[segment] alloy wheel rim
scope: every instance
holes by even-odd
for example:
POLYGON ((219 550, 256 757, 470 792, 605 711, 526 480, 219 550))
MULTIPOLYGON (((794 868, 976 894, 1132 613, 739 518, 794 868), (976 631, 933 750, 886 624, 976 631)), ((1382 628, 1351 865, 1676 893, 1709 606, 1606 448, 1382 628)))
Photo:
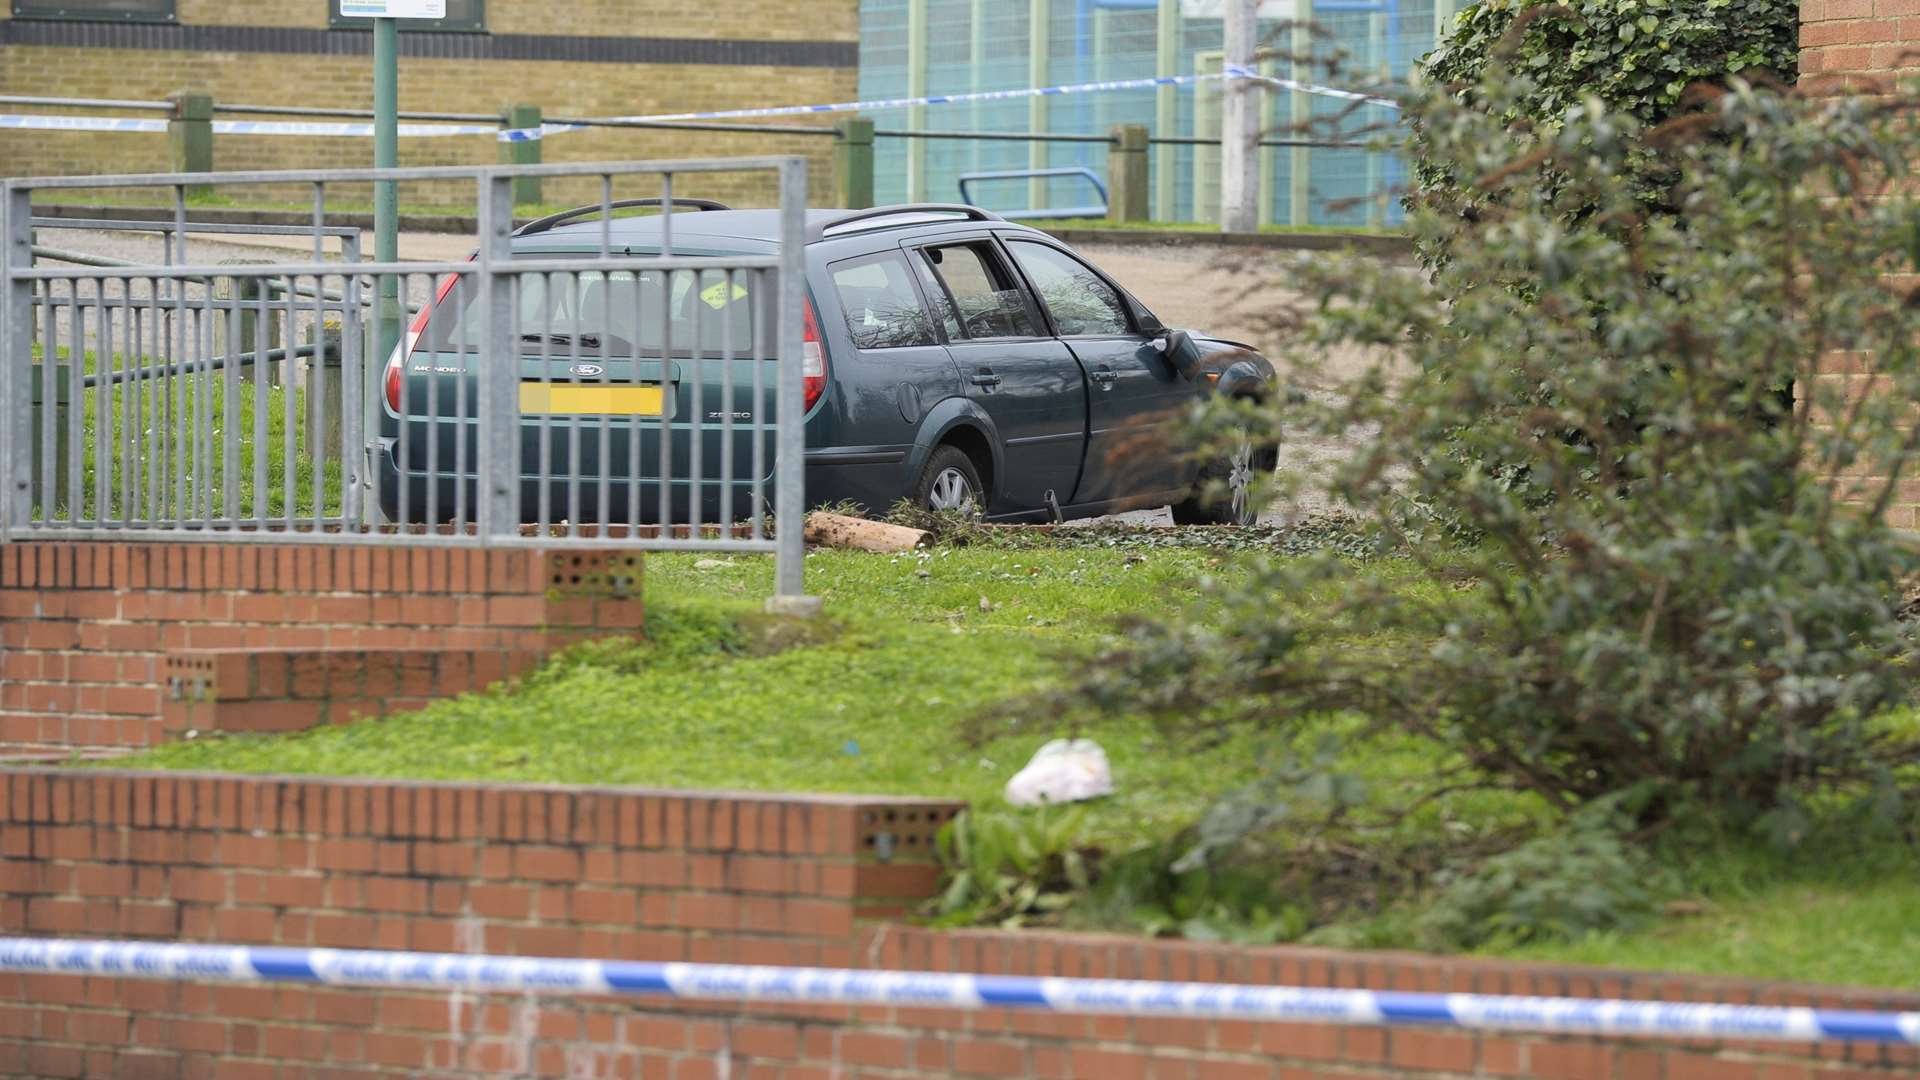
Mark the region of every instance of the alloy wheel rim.
POLYGON ((1231 456, 1228 478, 1233 519, 1236 524, 1248 524, 1253 482, 1253 450, 1250 442, 1242 441, 1231 456))
POLYGON ((954 510, 968 508, 974 501, 974 493, 970 482, 962 471, 953 467, 944 468, 935 478, 929 491, 929 507, 934 510, 954 510))

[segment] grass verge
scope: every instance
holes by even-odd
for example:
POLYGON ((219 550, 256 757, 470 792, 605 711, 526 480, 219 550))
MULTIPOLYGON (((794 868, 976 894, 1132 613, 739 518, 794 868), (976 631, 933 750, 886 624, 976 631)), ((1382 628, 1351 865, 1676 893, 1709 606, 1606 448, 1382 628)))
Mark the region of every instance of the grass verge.
MULTIPOLYGON (((1030 695, 1061 677, 1063 659, 1089 653, 1110 635, 1115 618, 1192 601, 1197 577, 1239 573, 1229 552, 1181 542, 1179 531, 1140 535, 1133 544, 1075 529, 1072 543, 1030 540, 895 557, 824 551, 809 556, 809 586, 826 597, 829 620, 793 634, 754 614, 771 585, 768 560, 664 555, 647 560, 650 640, 583 645, 518 684, 445 702, 411 715, 290 736, 215 737, 170 744, 116 765, 249 772, 954 796, 989 812, 1002 808, 1001 786, 1054 731, 979 717, 1019 718, 1030 695), (977 744, 957 737, 963 729, 983 732, 977 744)), ((1676 882, 1663 914, 1637 929, 1551 944, 1491 947, 1485 954, 1542 961, 1920 989, 1908 957, 1920 942, 1920 884, 1908 839, 1841 829, 1790 854, 1738 836, 1666 857, 1676 882)), ((1078 841, 1116 852, 1169 842, 1220 794, 1255 778, 1262 755, 1288 750, 1243 737, 1212 745, 1174 744, 1148 723, 1117 717, 1071 732, 1098 740, 1112 758, 1119 794, 1088 806, 1078 841)), ((1522 800, 1499 793, 1467 792, 1429 806, 1395 836, 1402 846, 1443 831, 1524 827, 1534 811, 1522 800)), ((1187 922, 1115 907, 1112 894, 1084 905, 1076 925, 1236 937, 1204 903, 1187 922)), ((1345 764, 1381 792, 1436 765, 1429 747, 1410 741, 1345 764)), ((1404 947, 1410 900, 1391 910, 1331 914, 1341 942, 1404 947)), ((1276 919, 1271 938, 1296 937, 1276 919)), ((1026 812, 1044 825, 1050 811, 1026 812)))
MULTIPOLYGON (((221 737, 171 744, 122 763, 137 767, 773 790, 872 792, 951 796, 986 805, 1047 736, 1021 732, 967 746, 955 733, 988 703, 1009 702, 1059 676, 1059 657, 1086 652, 1110 633, 1115 616, 1187 600, 1200 573, 1232 573, 1222 554, 1202 549, 1151 550, 946 548, 925 556, 886 557, 824 550, 808 558, 809 586, 825 596, 831 623, 797 644, 772 642, 753 612, 771 587, 771 562, 763 558, 707 559, 668 554, 647 560, 648 642, 603 643, 577 648, 517 685, 441 703, 413 715, 286 737, 221 737)), ((1190 821, 1221 782, 1250 776, 1254 763, 1241 745, 1171 752, 1145 723, 1118 721, 1090 732, 1111 755, 1122 794, 1099 805, 1095 833, 1112 841, 1190 821)))

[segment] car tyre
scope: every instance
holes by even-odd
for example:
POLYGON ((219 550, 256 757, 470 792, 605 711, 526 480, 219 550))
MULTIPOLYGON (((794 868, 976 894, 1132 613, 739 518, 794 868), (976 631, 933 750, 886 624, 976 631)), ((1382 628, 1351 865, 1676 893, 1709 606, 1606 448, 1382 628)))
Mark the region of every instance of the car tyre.
POLYGON ((1170 507, 1174 522, 1179 525, 1222 525, 1249 526, 1258 522, 1259 508, 1254 502, 1258 480, 1263 470, 1270 472, 1276 464, 1274 451, 1256 447, 1250 438, 1242 438, 1231 450, 1208 462, 1202 469, 1189 498, 1170 507))
POLYGON ((987 498, 978 470, 969 455, 955 446, 943 445, 935 450, 924 467, 913 493, 913 502, 916 507, 929 510, 968 510, 982 514, 986 511, 987 498))

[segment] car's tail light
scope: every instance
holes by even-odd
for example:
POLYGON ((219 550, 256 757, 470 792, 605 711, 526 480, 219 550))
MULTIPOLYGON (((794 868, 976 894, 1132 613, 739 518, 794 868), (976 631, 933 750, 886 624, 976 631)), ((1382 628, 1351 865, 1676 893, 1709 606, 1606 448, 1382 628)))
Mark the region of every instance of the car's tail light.
POLYGON ((432 313, 448 296, 460 278, 459 274, 449 274, 444 277, 436 291, 433 303, 423 308, 410 325, 401 342, 397 343, 385 370, 385 393, 388 405, 396 415, 401 414, 401 397, 404 366, 429 324, 432 313))
POLYGON ((802 358, 802 367, 805 409, 810 411, 824 393, 827 379, 827 366, 825 352, 812 302, 808 300, 804 307, 804 328, 802 358))

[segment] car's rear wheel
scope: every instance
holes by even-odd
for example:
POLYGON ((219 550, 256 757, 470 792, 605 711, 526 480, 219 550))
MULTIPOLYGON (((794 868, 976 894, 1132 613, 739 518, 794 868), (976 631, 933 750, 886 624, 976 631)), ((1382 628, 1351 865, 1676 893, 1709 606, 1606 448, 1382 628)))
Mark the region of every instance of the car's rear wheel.
POLYGON ((1259 508, 1255 503, 1257 481, 1262 470, 1271 471, 1274 465, 1273 452, 1256 446, 1250 438, 1243 437, 1229 450, 1205 465, 1189 498, 1170 507, 1175 524, 1185 525, 1225 525, 1250 526, 1258 521, 1259 508))
POLYGON ((954 446, 941 446, 933 452, 923 470, 913 494, 914 505, 927 510, 956 510, 983 514, 986 507, 986 497, 977 467, 965 452, 954 446))

